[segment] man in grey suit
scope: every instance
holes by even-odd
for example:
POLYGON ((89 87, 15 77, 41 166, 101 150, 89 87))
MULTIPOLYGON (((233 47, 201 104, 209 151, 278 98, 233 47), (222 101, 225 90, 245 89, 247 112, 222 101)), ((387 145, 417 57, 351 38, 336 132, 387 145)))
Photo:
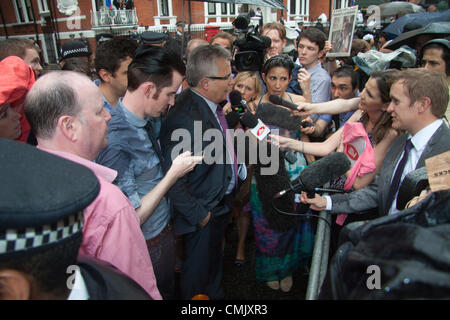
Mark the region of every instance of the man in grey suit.
POLYGON ((425 69, 409 69, 399 73, 399 78, 392 84, 390 92, 391 102, 388 108, 393 120, 392 128, 407 131, 394 140, 384 159, 383 166, 373 182, 365 188, 346 194, 338 194, 324 197, 317 195, 312 199, 308 199, 305 193, 301 195, 302 202, 310 204, 312 209, 319 210, 329 210, 333 213, 357 213, 378 207, 380 216, 396 213, 400 210, 396 209, 398 187, 405 176, 410 172, 425 165, 425 159, 450 150, 450 130, 442 119, 446 111, 449 98, 447 83, 442 75, 425 69))

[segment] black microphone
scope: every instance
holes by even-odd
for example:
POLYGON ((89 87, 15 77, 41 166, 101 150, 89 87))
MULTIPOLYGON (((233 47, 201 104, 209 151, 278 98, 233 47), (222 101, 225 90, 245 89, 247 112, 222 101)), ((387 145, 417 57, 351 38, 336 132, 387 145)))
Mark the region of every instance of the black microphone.
POLYGON ((240 119, 239 115, 235 112, 232 111, 232 112, 227 113, 225 116, 227 123, 229 128, 235 128, 238 123, 239 123, 240 119))
MULTIPOLYGON (((262 134, 267 133, 262 137, 264 138, 270 133, 270 129, 262 123, 259 122, 257 117, 251 113, 246 113, 242 116, 241 120, 242 124, 247 127, 250 128, 250 132, 256 137, 259 138, 258 133, 259 132, 263 132, 262 134), (264 127, 268 129, 266 130, 261 128, 264 127), (256 127, 258 130, 255 130, 256 127), (258 125, 259 123, 259 127, 258 129, 258 125)), ((282 151, 285 152, 285 158, 288 162, 292 164, 296 162, 297 161, 297 157, 293 154, 293 152, 284 148, 278 148, 282 151)))
POLYGON ((407 174, 401 183, 398 193, 397 198, 397 204, 396 206, 398 210, 403 210, 406 206, 409 201, 413 198, 420 195, 421 192, 429 186, 428 176, 427 171, 425 166, 412 171, 407 174))
POLYGON ((246 113, 242 115, 241 120, 242 123, 245 127, 252 128, 256 127, 258 123, 258 118, 254 115, 251 113, 246 113))
POLYGON ((278 107, 270 103, 261 103, 257 109, 255 115, 265 123, 289 130, 297 130, 300 126, 305 127, 312 126, 315 125, 302 120, 301 116, 292 116, 291 112, 285 108, 278 107))
POLYGON ((280 105, 293 110, 297 110, 297 105, 284 99, 277 95, 270 95, 269 97, 269 101, 273 103, 273 104, 280 105))
POLYGON ((314 193, 316 187, 321 187, 326 183, 335 179, 346 173, 351 168, 351 162, 345 154, 340 152, 333 152, 325 157, 321 158, 302 170, 298 178, 291 181, 291 185, 290 188, 283 190, 274 195, 275 198, 280 198, 289 191, 299 192, 300 191, 308 191, 308 197, 313 197, 314 193))
POLYGON ((236 90, 234 90, 230 92, 229 97, 230 101, 233 111, 238 112, 241 116, 244 112, 244 107, 247 111, 248 112, 252 112, 246 101, 242 99, 242 96, 240 92, 236 90))

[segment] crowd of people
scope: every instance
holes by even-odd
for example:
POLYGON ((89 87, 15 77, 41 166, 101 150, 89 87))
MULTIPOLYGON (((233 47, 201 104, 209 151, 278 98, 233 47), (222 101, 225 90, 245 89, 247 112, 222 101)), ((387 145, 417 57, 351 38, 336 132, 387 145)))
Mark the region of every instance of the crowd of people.
POLYGON ((301 194, 293 208, 306 207, 305 214, 326 210, 339 215, 332 224, 332 252, 337 251, 340 228, 352 222, 399 213, 396 205, 399 186, 408 173, 425 165, 425 159, 450 150, 450 132, 447 121, 450 78, 450 41, 441 36, 418 47, 416 68, 378 70, 366 75, 351 58, 360 52, 385 49, 382 34, 372 37, 353 35, 352 57, 328 59, 326 53, 333 49, 323 28, 299 26, 294 53, 286 51, 286 28, 281 22, 263 24, 259 34, 270 39, 262 65, 256 70, 238 70, 233 63, 235 34, 221 31, 209 40, 183 38, 183 55, 180 46, 172 47, 167 36, 150 32, 143 34, 140 41, 118 37, 101 42, 93 53, 85 43, 75 40, 63 43, 59 70, 44 71, 39 60, 40 49, 31 40, 9 39, 0 42, 0 106, 1 180, 15 182, 2 185, 0 216, 0 297, 5 299, 28 298, 188 300, 206 296, 215 300, 226 298, 222 286, 222 265, 226 226, 237 223, 238 243, 235 258, 236 269, 247 262, 245 240, 252 225, 256 244, 255 267, 256 280, 266 283, 269 288, 289 293, 294 283, 292 275, 300 266, 307 269, 312 255, 314 238, 314 222, 310 219, 298 219, 287 227, 279 228, 271 224, 272 209, 265 198, 270 187, 261 181, 261 165, 238 161, 231 131, 249 131, 243 122, 231 124, 228 116, 236 112, 229 96, 233 90, 240 93, 245 112, 256 114, 261 106, 272 103, 270 97, 274 95, 297 107, 291 117, 301 117, 303 123, 294 130, 268 123, 271 130, 278 130, 262 142, 280 147, 283 174, 290 180, 298 178, 306 167, 334 152, 344 152, 355 138, 364 139, 363 153, 346 173, 330 182, 332 188, 349 192, 327 196, 301 194), (209 162, 211 129, 218 131, 215 159, 220 161, 209 162), (67 287, 67 268, 73 264, 81 268, 75 274, 73 287, 67 287), (58 235, 55 239, 41 234, 45 228, 58 235), (35 193, 36 183, 46 187, 35 193), (186 142, 181 136, 195 137, 186 142), (176 271, 180 276, 176 287, 176 271))

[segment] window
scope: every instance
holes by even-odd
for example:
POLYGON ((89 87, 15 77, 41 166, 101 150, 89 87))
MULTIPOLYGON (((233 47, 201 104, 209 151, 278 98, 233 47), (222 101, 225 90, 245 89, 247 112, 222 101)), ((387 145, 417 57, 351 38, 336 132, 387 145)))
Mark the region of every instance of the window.
POLYGON ((227 4, 225 3, 221 3, 221 14, 223 15, 227 15, 227 4))
POLYGON ((291 13, 295 13, 296 11, 296 0, 290 0, 290 11, 291 13))
MULTIPOLYGON (((299 15, 308 16, 309 14, 309 0, 290 0, 289 3, 289 11, 290 15, 295 16, 299 15)), ((341 0, 336 0, 339 1, 341 0)))
POLYGON ((40 13, 44 13, 49 12, 47 0, 38 0, 38 5, 39 11, 40 13))
POLYGON ((216 4, 214 3, 208 3, 208 14, 211 15, 215 15, 216 13, 216 4))
MULTIPOLYGON (((106 6, 105 2, 102 0, 95 0, 95 6, 97 7, 93 8, 96 11, 100 11, 102 7, 106 6)), ((52 1, 54 0, 50 0, 52 1)))
POLYGON ((231 15, 235 15, 236 9, 235 11, 235 6, 237 5, 234 4, 230 4, 230 13, 231 15))
POLYGON ((34 14, 32 10, 31 0, 26 0, 25 3, 27 13, 29 20, 34 21, 33 16, 34 18, 34 14))
POLYGON ((160 0, 160 9, 159 7, 160 16, 169 16, 169 9, 168 0, 160 0))
POLYGON ((26 23, 30 21, 27 10, 27 7, 24 0, 14 0, 14 5, 16 14, 17 22, 22 23, 26 23))

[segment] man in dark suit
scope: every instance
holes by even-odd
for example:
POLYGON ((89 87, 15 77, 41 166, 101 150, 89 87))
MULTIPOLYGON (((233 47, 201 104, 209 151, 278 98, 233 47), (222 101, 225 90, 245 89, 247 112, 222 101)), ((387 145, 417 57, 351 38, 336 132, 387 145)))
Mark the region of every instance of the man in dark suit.
MULTIPOLYGON (((226 134, 227 125, 222 112, 222 105, 231 89, 232 83, 230 60, 230 52, 219 46, 206 45, 198 47, 192 51, 188 58, 186 77, 190 88, 182 92, 169 112, 162 125, 160 136, 165 165, 169 166, 173 158, 181 151, 191 150, 195 155, 203 154, 204 162, 200 164, 190 173, 178 181, 168 193, 174 209, 174 225, 175 233, 184 237, 184 259, 181 272, 180 286, 182 299, 190 299, 198 294, 206 294, 212 299, 225 298, 221 286, 222 264, 222 240, 232 204, 232 193, 237 184, 238 171, 232 145, 228 148, 231 142, 230 136, 226 134), (213 136, 213 140, 206 135, 213 136)), ((245 167, 241 165, 242 173, 240 178, 245 179, 245 167)))
POLYGON ((302 194, 302 201, 313 205, 312 208, 318 210, 329 209, 333 213, 356 213, 378 207, 379 216, 397 213, 396 200, 399 186, 404 177, 410 172, 425 165, 425 159, 450 150, 450 130, 442 119, 445 113, 449 99, 448 88, 444 77, 438 73, 424 69, 408 69, 400 73, 398 79, 392 84, 390 92, 391 102, 387 110, 391 113, 393 121, 392 125, 394 129, 407 131, 395 139, 387 153, 381 169, 374 181, 367 187, 348 194, 340 194, 322 197, 317 194, 314 199, 308 199, 306 194, 302 194))

